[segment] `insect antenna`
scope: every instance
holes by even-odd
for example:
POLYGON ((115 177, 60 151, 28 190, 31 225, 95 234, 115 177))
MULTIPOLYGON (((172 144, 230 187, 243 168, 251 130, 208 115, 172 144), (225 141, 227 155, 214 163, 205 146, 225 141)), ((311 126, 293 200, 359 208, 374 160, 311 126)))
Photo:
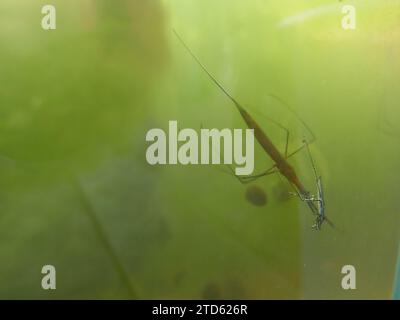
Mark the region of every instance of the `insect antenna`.
POLYGON ((180 42, 196 62, 203 70, 217 87, 232 101, 239 110, 243 110, 244 109, 222 85, 221 83, 217 81, 215 77, 211 74, 205 66, 199 59, 192 51, 177 32, 174 28, 173 31, 175 35, 180 42))

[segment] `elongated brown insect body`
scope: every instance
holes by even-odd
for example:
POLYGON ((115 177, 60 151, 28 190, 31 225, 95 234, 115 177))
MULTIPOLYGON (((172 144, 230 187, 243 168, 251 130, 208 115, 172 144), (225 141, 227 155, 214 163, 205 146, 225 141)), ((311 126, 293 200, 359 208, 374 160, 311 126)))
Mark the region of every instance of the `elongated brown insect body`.
POLYGON ((282 155, 264 132, 260 127, 256 121, 251 117, 249 113, 236 102, 239 111, 242 117, 250 129, 254 129, 254 134, 256 139, 265 151, 272 159, 276 164, 276 166, 282 175, 286 177, 289 181, 295 185, 299 192, 303 194, 307 192, 305 188, 301 183, 294 169, 282 155))

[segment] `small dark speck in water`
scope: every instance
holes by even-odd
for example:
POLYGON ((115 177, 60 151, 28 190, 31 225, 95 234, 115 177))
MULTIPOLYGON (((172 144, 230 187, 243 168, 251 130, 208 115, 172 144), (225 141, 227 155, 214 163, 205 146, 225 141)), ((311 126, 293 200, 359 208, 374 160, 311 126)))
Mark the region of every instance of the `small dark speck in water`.
POLYGON ((254 185, 249 187, 248 187, 246 191, 246 199, 251 203, 256 206, 265 206, 267 203, 267 196, 263 189, 262 189, 259 187, 254 185))
POLYGON ((204 288, 201 295, 202 297, 202 299, 209 300, 216 300, 221 299, 221 292, 219 286, 215 283, 208 283, 204 288))

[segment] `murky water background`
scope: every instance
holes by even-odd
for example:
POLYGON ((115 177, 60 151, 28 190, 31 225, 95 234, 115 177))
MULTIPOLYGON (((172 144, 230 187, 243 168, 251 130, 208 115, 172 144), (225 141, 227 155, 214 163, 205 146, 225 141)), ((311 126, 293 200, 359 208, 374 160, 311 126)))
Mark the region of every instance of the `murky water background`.
MULTIPOLYGON (((44 32, 40 27, 42 1, 3 1, 0 5, 0 108, 1 112, 0 129, 0 240, 0 298, 321 298, 392 298, 399 240, 398 178, 400 131, 398 104, 400 0, 346 1, 357 7, 357 29, 349 32, 341 28, 342 4, 337 1, 210 1, 175 0, 155 1, 53 1, 57 9, 57 31, 44 32), (168 120, 177 120, 180 128, 246 128, 239 114, 197 66, 174 36, 172 29, 177 30, 210 70, 253 115, 280 149, 284 150, 285 133, 270 123, 268 116, 288 127, 291 133, 290 148, 298 147, 306 131, 300 122, 283 106, 269 97, 271 93, 285 100, 312 129, 317 139, 311 146, 311 151, 324 182, 327 214, 337 225, 337 230, 325 226, 321 232, 311 231, 312 218, 306 206, 288 194, 291 190, 284 180, 273 174, 252 184, 266 193, 265 206, 256 206, 246 199, 246 187, 216 166, 175 166, 153 167, 145 162, 146 131, 156 127, 167 128, 168 120), (41 289, 41 267, 50 263, 57 268, 57 290, 49 293, 41 289), (341 287, 341 268, 349 263, 357 269, 357 290, 344 291, 341 287)), ((308 155, 300 152, 290 160, 309 189, 315 188, 308 155)), ((273 164, 258 146, 256 152, 256 171, 262 171, 273 164)))

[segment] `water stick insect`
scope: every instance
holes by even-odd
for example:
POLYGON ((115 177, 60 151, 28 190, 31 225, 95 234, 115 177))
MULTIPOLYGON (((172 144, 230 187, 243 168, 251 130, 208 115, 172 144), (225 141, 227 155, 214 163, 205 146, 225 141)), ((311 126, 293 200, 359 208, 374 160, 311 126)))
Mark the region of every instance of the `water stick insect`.
MULTIPOLYGON (((285 177, 301 200, 305 202, 315 217, 314 229, 320 230, 323 222, 328 221, 325 214, 325 204, 321 178, 316 179, 317 196, 313 196, 306 188, 299 178, 294 168, 288 161, 288 159, 306 146, 308 149, 308 143, 306 143, 292 153, 288 153, 288 145, 286 144, 284 156, 277 148, 252 116, 246 110, 216 79, 207 69, 187 45, 174 29, 175 35, 191 56, 208 76, 211 80, 233 103, 248 127, 254 130, 254 135, 257 141, 263 149, 273 161, 274 165, 270 168, 259 174, 255 175, 242 177, 235 175, 241 183, 248 183, 267 175, 278 173, 285 177)), ((287 137, 286 141, 288 144, 289 138, 289 133, 287 130, 287 137)), ((331 222, 328 223, 333 226, 331 222)))

